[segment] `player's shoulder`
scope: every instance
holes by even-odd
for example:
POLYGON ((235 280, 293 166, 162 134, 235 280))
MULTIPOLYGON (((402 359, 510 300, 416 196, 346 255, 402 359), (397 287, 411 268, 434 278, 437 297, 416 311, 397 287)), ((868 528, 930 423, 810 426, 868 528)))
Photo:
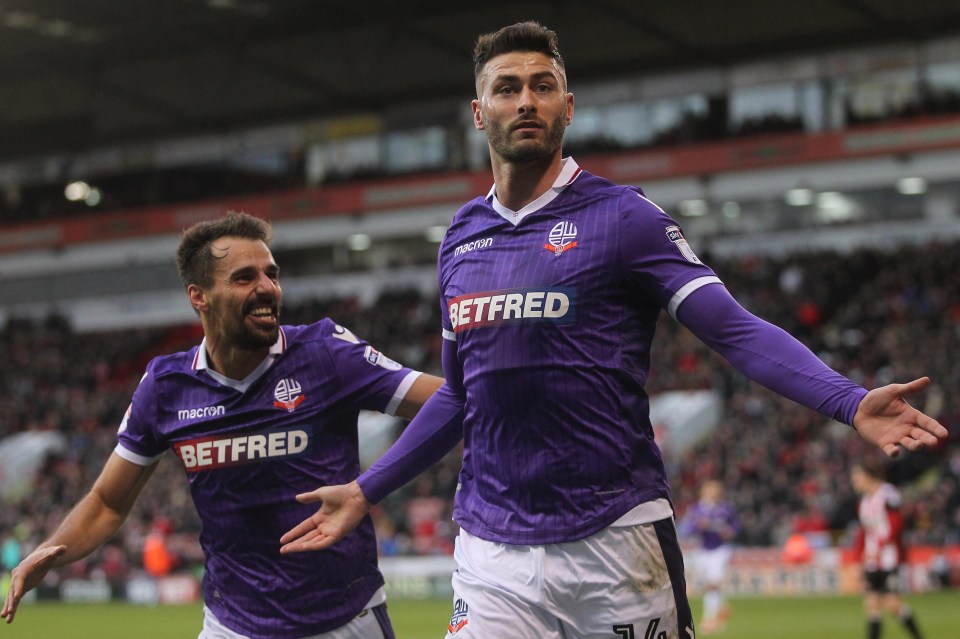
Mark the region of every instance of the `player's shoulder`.
POLYGON ((479 196, 461 205, 452 218, 450 228, 468 223, 480 211, 486 212, 492 210, 492 205, 486 196, 479 196))
POLYGON ((188 350, 169 354, 160 355, 155 357, 148 363, 145 371, 144 378, 162 379, 171 376, 180 374, 191 371, 200 346, 198 345, 188 350))
POLYGON ((333 318, 323 318, 311 324, 294 326, 283 326, 283 334, 286 340, 285 349, 298 348, 322 348, 328 351, 354 350, 350 347, 365 346, 366 342, 357 336, 347 327, 338 323, 333 318))
POLYGON ((606 178, 589 173, 582 170, 580 174, 571 185, 573 192, 585 198, 615 200, 619 209, 623 212, 642 215, 650 219, 659 219, 667 217, 666 213, 654 202, 648 198, 640 186, 620 184, 606 178))
POLYGON ((312 323, 297 325, 283 325, 281 328, 281 334, 286 343, 286 346, 303 342, 315 341, 323 338, 324 335, 331 332, 335 323, 328 318, 323 318, 312 323))
MULTIPOLYGON (((477 197, 461 206, 452 218, 439 248, 439 255, 442 263, 444 255, 455 250, 460 243, 479 236, 485 236, 491 232, 491 224, 497 224, 502 219, 494 210, 491 202, 484 197, 477 197)), ((480 240, 484 242, 490 240, 480 240)))
POLYGON ((337 340, 349 342, 356 342, 357 338, 347 329, 328 316, 309 324, 297 325, 283 325, 281 337, 285 340, 284 349, 307 347, 322 347, 330 344, 330 340, 337 340))

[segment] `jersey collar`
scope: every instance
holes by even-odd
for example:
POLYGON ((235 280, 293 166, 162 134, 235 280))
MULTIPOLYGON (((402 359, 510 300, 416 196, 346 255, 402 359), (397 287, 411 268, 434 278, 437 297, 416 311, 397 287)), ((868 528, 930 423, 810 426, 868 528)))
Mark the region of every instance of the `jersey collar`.
POLYGON ((279 331, 278 339, 270 348, 268 354, 260 365, 243 380, 235 380, 227 377, 209 368, 206 347, 206 336, 201 342, 194 357, 191 368, 195 371, 204 371, 214 379, 223 385, 231 387, 243 392, 268 370, 279 356, 286 350, 288 344, 282 326, 279 331))
POLYGON ((551 202, 568 186, 578 177, 582 170, 572 157, 563 158, 561 171, 552 187, 535 200, 531 202, 518 211, 515 212, 500 204, 496 195, 496 183, 492 186, 486 197, 495 211, 514 225, 531 213, 541 210, 551 202))

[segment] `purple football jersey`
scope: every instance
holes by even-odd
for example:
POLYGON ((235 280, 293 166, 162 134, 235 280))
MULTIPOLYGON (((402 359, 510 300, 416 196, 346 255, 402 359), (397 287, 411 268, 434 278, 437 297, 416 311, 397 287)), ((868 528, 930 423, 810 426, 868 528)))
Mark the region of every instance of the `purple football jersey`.
POLYGON ((655 442, 645 387, 656 321, 662 309, 675 310, 684 297, 704 284, 720 282, 689 248, 678 225, 634 187, 620 186, 581 170, 568 158, 554 188, 515 217, 494 203, 492 194, 469 202, 457 212, 439 252, 439 275, 445 339, 455 340, 466 392, 463 464, 453 517, 463 528, 484 539, 513 544, 557 543, 584 538, 611 524, 641 502, 670 497, 662 455, 655 442))
POLYGON ((698 540, 700 547, 706 550, 713 550, 722 546, 732 540, 731 536, 736 534, 740 528, 739 519, 733 507, 729 502, 723 501, 712 504, 704 501, 697 501, 689 507, 680 524, 679 531, 682 536, 694 538, 698 540))
POLYGON ((373 526, 369 518, 333 548, 318 552, 281 556, 279 539, 285 532, 315 512, 317 506, 298 504, 293 496, 320 486, 347 483, 359 475, 357 420, 360 409, 392 413, 418 374, 399 365, 327 318, 310 326, 285 326, 265 363, 241 383, 233 383, 206 369, 204 344, 187 352, 159 357, 150 362, 120 429, 117 453, 136 463, 149 463, 171 448, 184 467, 203 528, 200 537, 206 560, 203 588, 205 602, 224 626, 255 639, 301 637, 331 631, 355 617, 384 582, 378 567, 373 526))

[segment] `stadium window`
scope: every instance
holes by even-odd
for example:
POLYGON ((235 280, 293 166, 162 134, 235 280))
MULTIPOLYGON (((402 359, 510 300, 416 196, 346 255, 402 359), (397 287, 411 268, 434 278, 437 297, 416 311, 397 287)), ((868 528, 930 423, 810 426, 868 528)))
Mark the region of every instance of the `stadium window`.
POLYGON ((709 117, 709 101, 706 95, 696 94, 687 96, 655 100, 650 105, 650 121, 654 142, 672 143, 691 140, 697 137, 699 124, 709 117))
POLYGON ((803 126, 801 112, 806 105, 807 92, 799 89, 795 82, 761 85, 732 89, 729 95, 729 126, 731 131, 741 134, 762 133, 795 130, 803 126))
POLYGON ((909 115, 923 106, 920 91, 919 68, 909 68, 867 74, 848 80, 845 84, 845 101, 848 123, 870 122, 909 115))
POLYGON ((648 109, 643 103, 619 103, 612 104, 605 108, 607 135, 625 147, 633 147, 650 143, 654 136, 649 120, 648 109))
POLYGON ((576 109, 573 121, 565 133, 565 142, 571 146, 578 146, 585 145, 605 135, 601 106, 590 106, 576 109))
POLYGON ((343 180, 352 178, 359 174, 378 171, 381 167, 382 143, 379 135, 373 134, 334 140, 318 145, 317 151, 312 160, 317 163, 312 167, 316 174, 323 176, 324 180, 343 180))
POLYGON ((927 95, 929 109, 934 112, 953 112, 960 111, 960 61, 947 62, 929 65, 926 69, 925 74, 928 90, 927 95))
POLYGON ((448 158, 447 149, 447 132, 445 128, 436 126, 413 130, 390 133, 386 135, 386 167, 389 172, 394 173, 410 172, 420 170, 442 168, 446 166, 448 158))

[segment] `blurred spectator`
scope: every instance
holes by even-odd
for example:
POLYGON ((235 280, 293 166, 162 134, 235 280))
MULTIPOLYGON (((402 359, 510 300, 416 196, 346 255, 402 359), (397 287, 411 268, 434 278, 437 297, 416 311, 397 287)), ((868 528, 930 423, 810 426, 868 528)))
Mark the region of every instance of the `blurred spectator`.
POLYGON ((163 516, 153 521, 150 531, 144 540, 143 555, 143 564, 146 571, 153 577, 162 577, 168 575, 179 563, 178 559, 168 546, 168 538, 173 529, 171 521, 163 516))

